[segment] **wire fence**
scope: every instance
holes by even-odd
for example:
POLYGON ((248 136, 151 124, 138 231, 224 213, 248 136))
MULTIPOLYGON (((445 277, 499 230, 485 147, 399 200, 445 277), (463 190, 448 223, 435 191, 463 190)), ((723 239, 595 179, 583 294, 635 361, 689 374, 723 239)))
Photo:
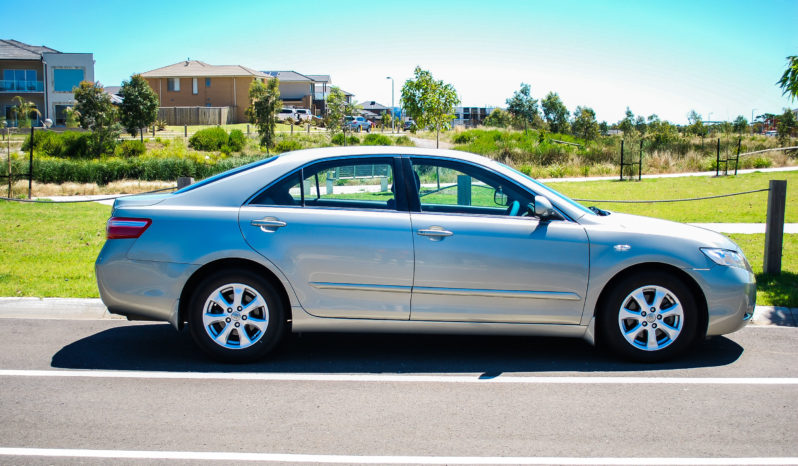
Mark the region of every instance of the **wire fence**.
POLYGON ((120 198, 157 193, 172 190, 176 190, 177 186, 139 193, 120 195, 115 195, 103 198, 97 198, 73 200, 64 200, 58 201, 34 199, 21 199, 5 197, 0 197, 0 200, 15 202, 26 203, 53 204, 69 204, 78 203, 97 202, 110 200, 114 200, 120 198))
POLYGON ((711 199, 722 198, 769 191, 769 188, 764 188, 762 189, 732 193, 709 196, 701 197, 688 198, 657 200, 608 200, 582 199, 574 198, 574 200, 581 202, 612 203, 667 203, 678 202, 697 201, 711 199))

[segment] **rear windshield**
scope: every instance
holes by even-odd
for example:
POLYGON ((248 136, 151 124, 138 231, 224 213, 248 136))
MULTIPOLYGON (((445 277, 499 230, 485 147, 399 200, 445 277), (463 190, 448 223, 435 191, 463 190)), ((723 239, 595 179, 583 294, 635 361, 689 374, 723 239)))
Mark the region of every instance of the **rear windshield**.
POLYGON ((228 177, 268 163, 278 158, 278 156, 274 156, 260 160, 235 168, 210 177, 186 187, 173 193, 174 194, 184 193, 228 177))

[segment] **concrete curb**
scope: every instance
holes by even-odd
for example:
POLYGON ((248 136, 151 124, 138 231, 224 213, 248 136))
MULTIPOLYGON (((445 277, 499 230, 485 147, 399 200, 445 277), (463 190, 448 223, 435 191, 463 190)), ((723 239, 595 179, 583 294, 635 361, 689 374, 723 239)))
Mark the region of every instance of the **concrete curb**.
MULTIPOLYGON (((126 319, 121 316, 109 313, 100 299, 62 298, 22 298, 0 297, 0 318, 51 319, 80 320, 113 320, 126 319)), ((761 326, 798 327, 798 308, 792 308, 769 306, 757 306, 750 325, 761 326)))

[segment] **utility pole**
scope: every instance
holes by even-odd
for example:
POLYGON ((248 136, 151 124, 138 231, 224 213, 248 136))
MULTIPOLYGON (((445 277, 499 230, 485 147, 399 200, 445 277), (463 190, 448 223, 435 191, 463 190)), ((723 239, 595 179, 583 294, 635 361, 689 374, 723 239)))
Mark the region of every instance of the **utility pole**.
POLYGON ((395 132, 395 122, 394 107, 395 109, 394 102, 394 80, 393 78, 389 76, 390 77, 386 77, 386 79, 390 79, 392 83, 391 89, 392 87, 391 96, 392 97, 391 104, 391 114, 392 130, 392 134, 396 133, 395 132))

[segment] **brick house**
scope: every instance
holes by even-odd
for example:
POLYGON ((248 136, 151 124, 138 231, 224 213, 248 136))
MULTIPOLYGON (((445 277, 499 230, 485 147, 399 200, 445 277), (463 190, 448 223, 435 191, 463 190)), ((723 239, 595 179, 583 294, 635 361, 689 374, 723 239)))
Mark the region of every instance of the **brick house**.
POLYGON ((243 123, 248 121, 245 112, 249 105, 249 87, 253 80, 264 80, 271 78, 264 73, 239 65, 212 65, 196 60, 186 60, 141 74, 159 97, 160 107, 230 107, 231 123, 243 123))

